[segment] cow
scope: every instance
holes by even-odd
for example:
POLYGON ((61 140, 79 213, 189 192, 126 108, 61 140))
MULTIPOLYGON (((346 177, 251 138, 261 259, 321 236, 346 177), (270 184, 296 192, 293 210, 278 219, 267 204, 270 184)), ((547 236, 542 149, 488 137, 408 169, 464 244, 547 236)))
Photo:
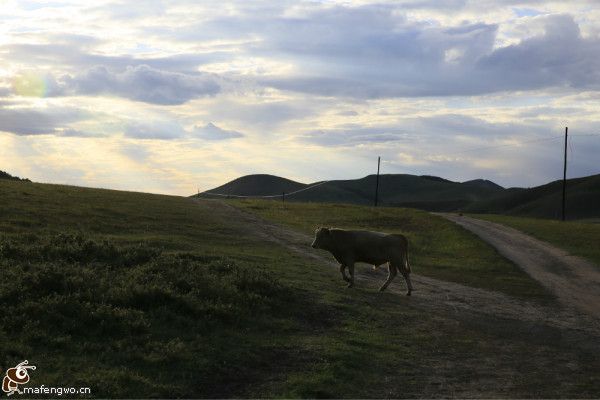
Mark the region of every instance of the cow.
POLYGON ((343 280, 348 282, 348 288, 354 287, 354 263, 363 262, 373 265, 374 269, 383 264, 388 263, 389 275, 384 284, 380 287, 379 291, 384 291, 399 271, 403 276, 407 284, 408 290, 406 295, 410 296, 413 289, 410 277, 411 270, 408 257, 408 242, 405 236, 398 234, 389 234, 367 231, 356 231, 322 227, 315 230, 314 242, 310 245, 314 248, 330 251, 340 265, 340 270, 343 280), (345 268, 349 269, 350 277, 346 277, 345 268))

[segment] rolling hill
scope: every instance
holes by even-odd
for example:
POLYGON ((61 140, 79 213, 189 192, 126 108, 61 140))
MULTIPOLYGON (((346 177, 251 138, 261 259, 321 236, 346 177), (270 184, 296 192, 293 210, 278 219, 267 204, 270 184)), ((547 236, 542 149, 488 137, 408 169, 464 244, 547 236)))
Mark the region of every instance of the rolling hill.
MULTIPOLYGON (((529 189, 515 188, 507 189, 490 198, 471 203, 465 207, 463 211, 477 213, 489 213, 548 218, 557 218, 561 217, 562 187, 562 179, 547 184, 529 189)), ((596 218, 600 217, 600 174, 586 177, 567 180, 566 201, 566 215, 567 219, 596 218)))
MULTIPOLYGON (((491 213, 550 218, 557 218, 560 214, 562 187, 562 181, 557 181, 534 188, 512 188, 506 189, 489 180, 479 179, 462 182, 456 182, 433 176, 420 176, 403 174, 380 175, 379 188, 379 204, 385 206, 409 207, 431 211, 460 211, 476 213, 491 213)), ((329 181, 309 190, 301 191, 321 182, 306 184, 275 176, 262 174, 244 176, 201 194, 207 197, 214 197, 211 193, 234 196, 247 196, 258 197, 266 195, 272 195, 279 199, 281 193, 301 192, 286 196, 286 201, 309 202, 340 203, 367 205, 373 204, 377 176, 371 175, 358 179, 329 181)), ((600 217, 600 174, 587 177, 571 179, 567 183, 567 217, 571 219, 600 217)))
MULTIPOLYGON (((450 211, 479 200, 487 199, 505 189, 500 186, 488 181, 478 180, 461 183, 430 176, 419 176, 403 174, 380 175, 379 188, 379 204, 387 206, 401 206, 417 208, 434 211, 450 211)), ((234 180, 226 184, 208 191, 203 194, 210 197, 212 193, 234 196, 252 196, 273 195, 278 196, 284 192, 288 193, 300 191, 286 197, 288 201, 339 203, 345 203, 363 205, 373 205, 376 181, 376 175, 370 175, 360 179, 348 180, 333 180, 305 191, 301 191, 319 183, 304 184, 272 175, 248 175, 234 180)))

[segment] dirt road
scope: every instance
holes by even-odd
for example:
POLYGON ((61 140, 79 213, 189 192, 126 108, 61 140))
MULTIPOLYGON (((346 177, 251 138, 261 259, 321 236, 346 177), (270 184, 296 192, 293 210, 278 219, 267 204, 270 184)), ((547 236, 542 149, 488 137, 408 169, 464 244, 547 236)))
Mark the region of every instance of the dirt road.
MULTIPOLYGON (((500 329, 515 329, 522 330, 528 334, 558 334, 573 345, 600 350, 600 341, 594 339, 600 338, 600 319, 571 306, 562 307, 558 304, 545 304, 517 299, 501 293, 466 286, 451 282, 438 280, 412 273, 412 279, 415 290, 412 297, 404 296, 406 289, 403 280, 397 279, 388 287, 388 291, 398 294, 399 302, 414 307, 433 312, 452 315, 456 318, 477 321, 496 326, 500 329)), ((250 235, 286 247, 297 255, 336 269, 338 265, 329 253, 311 248, 312 237, 283 226, 267 221, 255 215, 217 200, 194 200, 202 203, 218 212, 226 213, 229 217, 240 221, 250 235)), ((358 265, 356 271, 356 286, 372 288, 374 293, 388 275, 383 267, 374 272, 369 265, 358 265)), ((345 290, 345 283, 340 279, 340 290, 345 290)))
POLYGON ((500 254, 512 261, 556 295, 565 308, 574 308, 600 320, 600 268, 587 261, 569 254, 565 251, 527 235, 513 228, 483 220, 452 214, 438 214, 460 225, 466 229, 474 233, 497 249, 500 254))

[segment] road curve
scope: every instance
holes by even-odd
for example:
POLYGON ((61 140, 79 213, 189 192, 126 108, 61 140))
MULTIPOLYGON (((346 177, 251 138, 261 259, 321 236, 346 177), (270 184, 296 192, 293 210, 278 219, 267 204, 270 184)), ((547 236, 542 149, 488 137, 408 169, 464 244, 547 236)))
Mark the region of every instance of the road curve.
POLYGON ((439 215, 454 222, 473 233, 497 249, 499 253, 519 266, 531 276, 554 293, 558 299, 565 307, 574 308, 600 320, 600 268, 592 263, 570 254, 545 242, 541 241, 512 228, 492 222, 454 214, 436 213, 439 215))

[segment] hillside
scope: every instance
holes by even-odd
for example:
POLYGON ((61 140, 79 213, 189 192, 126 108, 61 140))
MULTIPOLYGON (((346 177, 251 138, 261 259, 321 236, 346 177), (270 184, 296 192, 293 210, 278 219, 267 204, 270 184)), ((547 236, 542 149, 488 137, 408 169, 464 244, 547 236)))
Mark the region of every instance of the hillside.
MULTIPOLYGON (((3 365, 14 365, 26 359, 38 367, 32 374, 30 387, 91 387, 91 395, 72 397, 95 398, 319 398, 447 397, 464 392, 476 397, 593 397, 600 387, 596 375, 600 363, 589 356, 588 342, 573 341, 567 332, 553 331, 546 335, 531 335, 532 324, 465 309, 457 314, 456 304, 468 303, 474 310, 470 298, 456 297, 456 284, 491 295, 499 291, 505 299, 514 297, 541 307, 553 307, 553 302, 532 278, 504 259, 489 246, 451 222, 418 210, 298 203, 284 207, 270 201, 210 202, 172 196, 0 180, 3 217, 0 221, 0 265, 4 279, 0 281, 0 297, 11 304, 11 312, 0 316, 0 348, 5 349, 3 365), (360 281, 355 289, 346 289, 337 269, 327 265, 331 256, 310 248, 307 240, 294 253, 277 237, 269 242, 232 209, 232 204, 310 234, 317 224, 403 233, 412 241, 411 260, 420 285, 412 299, 392 291, 404 289, 398 278, 385 293, 376 292, 379 282, 360 281), (504 385, 514 374, 517 370, 522 379, 518 385, 504 385), (471 377, 484 376, 488 386, 472 384, 471 377), (438 278, 434 291, 421 281, 438 278), (563 360, 586 360, 567 369, 563 360), (398 381, 398 370, 407 377, 398 381)), ((369 266, 357 266, 360 270, 372 273, 369 266)))
POLYGON ((0 179, 12 180, 19 181, 23 181, 30 182, 30 180, 25 178, 21 178, 14 176, 13 176, 8 173, 4 171, 0 170, 0 179))
MULTIPOLYGON (((408 207, 431 211, 460 211, 476 213, 491 213, 548 218, 556 218, 560 216, 562 189, 562 180, 529 189, 519 188, 506 189, 489 180, 479 179, 462 182, 455 182, 441 178, 426 175, 420 176, 403 174, 380 175, 379 188, 379 205, 386 206, 408 207)), ((376 182, 376 175, 370 175, 363 178, 350 180, 334 180, 311 189, 286 197, 286 201, 336 203, 363 205, 373 205, 376 182)), ((248 175, 206 192, 243 196, 277 195, 303 189, 315 184, 306 184, 271 175, 248 175)), ((567 180, 567 217, 571 219, 600 217, 600 175, 567 180)))
MULTIPOLYGON (((490 198, 478 201, 463 208, 465 212, 502 214, 535 217, 552 218, 560 218, 562 208, 562 179, 547 184, 529 189, 513 188, 505 190, 490 198)), ((594 218, 600 217, 600 174, 586 177, 567 180, 566 215, 567 219, 594 218)))
POLYGON ((285 192, 290 192, 298 190, 308 186, 288 179, 272 175, 264 174, 255 174, 241 177, 208 191, 209 192, 231 195, 260 196, 266 194, 279 194, 285 192))
MULTIPOLYGON (((462 183, 454 182, 440 178, 428 176, 419 176, 404 174, 388 174, 380 176, 379 189, 379 204, 387 206, 401 206, 417 208, 434 211, 450 211, 475 201, 489 198, 504 189, 492 182, 480 180, 462 183)), ((373 205, 376 181, 376 175, 370 175, 361 179, 347 180, 334 180, 317 187, 286 197, 287 201, 342 203, 365 205, 373 205)), ((270 195, 299 190, 315 184, 305 184, 270 175, 248 175, 235 180, 206 192, 226 194, 237 196, 251 196, 270 195)))

